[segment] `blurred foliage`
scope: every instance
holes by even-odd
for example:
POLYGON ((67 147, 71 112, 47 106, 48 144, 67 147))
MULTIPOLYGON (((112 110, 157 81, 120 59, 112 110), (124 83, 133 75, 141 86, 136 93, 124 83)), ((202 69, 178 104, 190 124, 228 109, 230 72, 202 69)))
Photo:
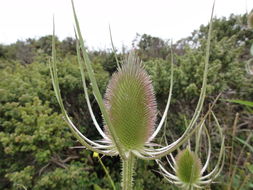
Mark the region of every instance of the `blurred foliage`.
MULTIPOLYGON (((104 172, 97 159, 92 157, 92 153, 81 148, 79 143, 73 136, 62 118, 52 87, 47 64, 51 54, 51 35, 35 39, 29 39, 9 45, 0 45, 0 189, 7 190, 15 190, 26 189, 30 190, 83 189, 111 189, 110 184, 104 172)), ((250 48, 253 43, 253 32, 247 28, 247 15, 232 15, 228 18, 214 19, 213 39, 211 45, 210 63, 208 77, 207 96, 203 113, 207 110, 209 105, 219 93, 222 93, 222 99, 232 99, 253 101, 253 76, 246 72, 245 65, 250 57, 250 48)), ((185 129, 185 124, 191 117, 196 106, 201 88, 208 26, 200 26, 192 35, 173 44, 174 60, 174 83, 172 101, 168 118, 168 140, 175 138, 185 129)), ((212 184, 212 189, 229 190, 229 184, 233 183, 231 187, 238 188, 245 190, 252 188, 253 175, 252 171, 253 159, 253 153, 246 148, 241 152, 241 144, 236 142, 231 146, 234 138, 232 133, 235 114, 239 113, 238 123, 236 127, 236 134, 239 138, 252 145, 253 139, 247 139, 253 128, 253 121, 252 114, 242 105, 220 100, 215 106, 214 110, 226 134, 227 152, 228 157, 223 171, 216 184, 212 184), (231 167, 237 169, 231 181, 231 167), (230 153, 233 146, 233 154, 230 153)), ((58 71, 60 87, 66 109, 76 125, 91 139, 99 139, 98 135, 90 118, 84 96, 79 69, 75 54, 75 39, 67 38, 62 41, 56 39, 58 63, 58 71)), ((133 46, 142 60, 145 67, 152 79, 156 94, 159 110, 164 110, 170 86, 171 52, 170 42, 147 34, 137 35, 133 42, 133 46)), ((165 181, 159 173, 155 162, 138 160, 135 176, 135 190, 150 189, 178 189, 165 181)), ((101 51, 89 51, 101 93, 104 94, 109 77, 116 69, 116 62, 113 52, 101 51)), ((121 169, 119 158, 102 157, 103 161, 116 185, 119 190, 121 169)), ((91 102, 100 125, 103 126, 103 120, 89 86, 89 91, 91 102)), ((219 148, 218 140, 213 142, 213 153, 219 148)), ((117 52, 118 59, 123 60, 123 53, 117 52)), ((217 154, 210 160, 216 160, 217 154)), ((210 134, 215 136, 215 130, 210 134)))

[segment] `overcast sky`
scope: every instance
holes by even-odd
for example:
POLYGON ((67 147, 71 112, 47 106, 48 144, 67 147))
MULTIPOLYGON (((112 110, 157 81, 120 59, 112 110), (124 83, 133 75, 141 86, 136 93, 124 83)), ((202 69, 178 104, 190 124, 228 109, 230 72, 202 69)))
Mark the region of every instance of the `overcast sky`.
MULTIPOLYGON (((198 29, 201 24, 207 24, 209 20, 212 6, 213 0, 75 0, 76 9, 80 23, 82 32, 89 48, 99 48, 103 49, 111 47, 110 42, 108 26, 110 23, 112 30, 114 43, 119 48, 123 44, 130 48, 132 40, 133 40, 137 33, 142 34, 146 33, 164 39, 170 39, 177 40, 181 38, 189 36, 194 29, 198 29)), ((74 37, 73 26, 73 17, 70 0, 0 0, 0 43, 5 44, 13 43, 17 40, 24 40, 28 38, 38 38, 45 35, 52 34, 52 21, 53 13, 55 16, 56 30, 56 34, 61 40, 68 36, 74 37)), ((253 0, 216 0, 215 15, 218 17, 224 16, 228 17, 231 13, 238 14, 243 14, 250 11, 253 7, 253 0)))

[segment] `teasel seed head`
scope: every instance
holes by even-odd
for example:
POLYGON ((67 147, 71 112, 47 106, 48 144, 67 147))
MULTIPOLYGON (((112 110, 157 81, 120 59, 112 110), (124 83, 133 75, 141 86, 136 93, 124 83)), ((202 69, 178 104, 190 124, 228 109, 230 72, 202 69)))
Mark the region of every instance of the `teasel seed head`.
POLYGON ((196 184, 199 180, 201 176, 201 171, 202 165, 200 160, 197 155, 188 148, 186 148, 186 149, 178 153, 177 157, 176 158, 176 174, 180 181, 185 184, 188 185, 192 185, 196 184))
MULTIPOLYGON (((121 67, 117 72, 113 74, 111 79, 108 85, 105 96, 105 103, 107 111, 111 120, 112 126, 115 130, 118 139, 122 146, 127 150, 137 150, 143 147, 146 142, 153 132, 156 120, 157 110, 157 106, 154 93, 153 87, 149 76, 134 53, 132 51, 125 60, 121 67)), ((108 132, 106 125, 104 129, 108 132)))

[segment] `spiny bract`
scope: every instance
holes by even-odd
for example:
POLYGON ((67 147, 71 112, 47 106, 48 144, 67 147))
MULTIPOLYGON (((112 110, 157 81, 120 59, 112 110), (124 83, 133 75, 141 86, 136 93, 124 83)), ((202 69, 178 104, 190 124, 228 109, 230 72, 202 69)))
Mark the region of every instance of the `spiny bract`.
MULTIPOLYGON (((157 107, 154 92, 149 75, 147 73, 134 53, 130 53, 125 62, 118 70, 118 72, 114 73, 108 85, 105 96, 105 102, 106 108, 110 118, 113 127, 120 142, 126 150, 137 150, 142 148, 152 134, 153 133, 155 124, 157 111, 157 107)), ((105 125, 105 130, 108 131, 106 127, 105 125)))

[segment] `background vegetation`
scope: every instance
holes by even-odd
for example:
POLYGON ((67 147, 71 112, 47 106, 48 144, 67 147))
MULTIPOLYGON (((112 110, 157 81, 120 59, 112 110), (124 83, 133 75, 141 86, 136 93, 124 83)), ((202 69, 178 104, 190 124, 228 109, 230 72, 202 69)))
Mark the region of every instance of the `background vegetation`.
MULTIPOLYGON (((51 54, 51 36, 45 36, 38 39, 29 39, 9 45, 0 45, 0 190, 17 190, 21 189, 34 190, 61 190, 100 189, 111 189, 110 184, 97 158, 93 158, 91 152, 79 147, 80 145, 71 133, 62 118, 53 90, 47 64, 51 54)), ((224 130, 226 137, 226 162, 222 173, 210 189, 225 189, 253 189, 253 139, 252 135, 253 125, 252 109, 244 105, 229 102, 228 99, 236 99, 253 101, 253 76, 246 72, 245 64, 251 57, 249 52, 251 44, 253 44, 253 31, 247 28, 246 15, 232 15, 228 18, 214 18, 214 28, 211 46, 210 66, 208 76, 208 91, 203 114, 207 110, 208 106, 218 94, 222 93, 221 97, 214 110, 224 130)), ((175 82, 173 92, 173 97, 168 118, 167 132, 169 141, 184 131, 186 122, 192 117, 197 101, 201 86, 208 26, 201 26, 192 35, 173 44, 175 55, 175 82)), ((75 53, 75 39, 67 38, 62 41, 57 40, 58 57, 61 62, 58 66, 60 87, 67 110, 81 131, 93 139, 99 139, 88 113, 83 93, 81 79, 75 53)), ((152 79, 156 94, 159 110, 163 110, 166 102, 169 90, 170 68, 170 42, 147 34, 137 35, 133 42, 133 47, 141 58, 152 79)), ((157 171, 157 165, 153 162, 146 162, 138 160, 135 178, 135 189, 139 190, 146 189, 178 189, 165 181, 157 171)), ((116 64, 113 53, 109 50, 89 51, 93 63, 99 86, 103 95, 110 76, 116 69, 116 64)), ((103 157, 102 160, 107 167, 118 188, 120 185, 120 163, 118 158, 103 157)), ((218 154, 219 140, 214 138, 211 165, 215 163, 218 154)), ((90 98, 101 126, 103 122, 94 99, 90 90, 90 98)), ((121 60, 124 53, 118 53, 117 55, 121 60)), ((211 133, 215 138, 215 132, 211 129, 211 133)))

